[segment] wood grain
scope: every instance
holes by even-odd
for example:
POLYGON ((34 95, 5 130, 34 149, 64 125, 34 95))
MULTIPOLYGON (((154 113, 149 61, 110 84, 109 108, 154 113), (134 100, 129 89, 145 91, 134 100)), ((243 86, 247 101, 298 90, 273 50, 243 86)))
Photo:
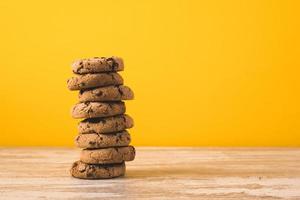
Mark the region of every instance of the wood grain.
POLYGON ((241 200, 256 199, 300 199, 300 149, 282 148, 137 148, 137 156, 135 161, 127 163, 127 172, 125 177, 107 180, 81 180, 70 177, 68 171, 72 162, 79 158, 79 149, 47 148, 0 148, 0 199, 6 200, 13 199, 90 199, 199 199, 237 199, 241 200))

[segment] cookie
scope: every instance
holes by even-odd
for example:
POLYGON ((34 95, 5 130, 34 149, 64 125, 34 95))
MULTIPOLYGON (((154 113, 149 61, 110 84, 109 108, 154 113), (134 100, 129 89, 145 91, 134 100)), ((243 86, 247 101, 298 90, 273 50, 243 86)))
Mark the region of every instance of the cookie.
POLYGON ((72 63, 72 71, 76 74, 96 73, 103 72, 111 72, 120 71, 124 70, 124 66, 123 59, 119 57, 93 57, 95 58, 81 59, 80 59, 72 63))
POLYGON ((123 114, 126 110, 124 102, 111 102, 107 103, 101 102, 88 102, 84 103, 80 103, 75 105, 72 109, 72 117, 75 118, 90 118, 105 117, 123 114))
POLYGON ((95 149, 91 150, 89 149, 85 149, 81 151, 80 160, 85 163, 92 164, 105 164, 120 163, 124 161, 132 161, 135 157, 135 150, 133 146, 129 146, 125 147, 116 147, 100 149, 95 149))
POLYGON ((100 134, 94 133, 84 134, 80 134, 76 137, 75 142, 77 146, 77 147, 81 148, 90 149, 104 148, 109 147, 113 147, 128 146, 131 140, 129 133, 126 131, 122 131, 120 132, 105 134, 100 134))
POLYGON ((106 133, 115 132, 131 128, 134 126, 134 122, 132 118, 128 115, 124 114, 125 115, 120 115, 111 117, 101 118, 96 118, 86 119, 82 121, 78 124, 78 129, 79 133, 106 133))
POLYGON ((126 167, 124 162, 123 162, 119 164, 108 164, 104 165, 92 164, 87 164, 80 161, 75 161, 77 162, 74 162, 70 170, 71 175, 76 178, 85 179, 105 179, 117 177, 122 176, 125 174, 126 167))
POLYGON ((81 102, 85 102, 106 101, 113 101, 128 100, 132 100, 134 97, 133 91, 128 87, 126 86, 121 85, 117 86, 113 86, 101 87, 93 89, 84 90, 80 90, 79 95, 79 101, 81 102))
POLYGON ((115 85, 119 85, 123 84, 123 78, 117 73, 99 73, 95 74, 91 74, 79 75, 71 78, 67 80, 67 85, 69 90, 78 90, 92 88, 100 87, 104 86, 115 85))

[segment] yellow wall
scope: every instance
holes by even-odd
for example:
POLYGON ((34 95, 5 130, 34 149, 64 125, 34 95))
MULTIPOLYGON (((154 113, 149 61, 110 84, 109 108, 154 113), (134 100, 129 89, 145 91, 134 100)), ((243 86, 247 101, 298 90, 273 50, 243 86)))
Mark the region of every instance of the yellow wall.
POLYGON ((0 53, 1 59, 0 102, 0 145, 60 145, 73 146, 77 121, 70 117, 70 108, 77 100, 77 92, 69 92, 66 87, 66 79, 71 76, 70 63, 76 58, 112 55, 119 55, 125 59, 126 69, 122 74, 126 84, 132 87, 135 92, 136 100, 127 102, 127 110, 135 120, 136 126, 131 131, 134 145, 247 146, 300 146, 300 29, 299 1, 237 0, 189 1, 183 0, 165 1, 159 0, 143 1, 133 0, 123 1, 119 0, 69 1, 56 0, 50 1, 30 0, 26 1, 0 0, 0 53))

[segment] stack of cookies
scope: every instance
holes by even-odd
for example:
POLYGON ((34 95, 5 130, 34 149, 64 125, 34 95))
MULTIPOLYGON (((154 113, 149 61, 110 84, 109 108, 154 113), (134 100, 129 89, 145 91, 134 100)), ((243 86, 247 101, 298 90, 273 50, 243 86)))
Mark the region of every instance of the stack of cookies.
POLYGON ((116 72, 124 70, 123 60, 118 57, 95 57, 95 58, 76 60, 72 65, 73 73, 78 75, 67 80, 68 89, 73 90, 79 90, 79 103, 74 106, 72 110, 72 118, 85 118, 78 125, 79 134, 75 139, 77 147, 82 148, 80 159, 73 164, 70 172, 73 177, 85 179, 96 179, 111 178, 121 176, 125 174, 125 165, 124 161, 132 161, 135 157, 135 150, 133 146, 129 146, 131 139, 130 135, 126 129, 133 127, 133 119, 124 113, 126 109, 123 100, 129 100, 133 99, 134 95, 132 91, 129 87, 123 85, 123 78, 116 72))

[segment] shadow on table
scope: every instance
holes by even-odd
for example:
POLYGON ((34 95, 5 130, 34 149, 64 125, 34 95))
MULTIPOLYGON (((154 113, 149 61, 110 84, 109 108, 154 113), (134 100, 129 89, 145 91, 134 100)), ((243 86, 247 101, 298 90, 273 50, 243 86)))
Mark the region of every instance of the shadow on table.
POLYGON ((176 167, 172 168, 168 168, 160 169, 155 168, 139 169, 127 169, 126 172, 126 177, 131 178, 142 178, 161 177, 197 177, 208 175, 215 175, 220 174, 220 172, 218 173, 217 174, 215 170, 204 168, 199 168, 199 167, 192 169, 194 168, 181 168, 176 167))

